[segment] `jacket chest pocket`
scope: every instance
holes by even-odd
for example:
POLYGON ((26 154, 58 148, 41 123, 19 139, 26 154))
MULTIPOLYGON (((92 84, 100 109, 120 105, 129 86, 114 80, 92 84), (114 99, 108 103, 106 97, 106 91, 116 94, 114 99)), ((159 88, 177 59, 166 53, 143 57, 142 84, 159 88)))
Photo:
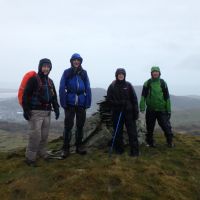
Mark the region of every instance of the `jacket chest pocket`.
POLYGON ((129 99, 129 92, 127 87, 125 87, 121 89, 122 97, 124 99, 129 99))

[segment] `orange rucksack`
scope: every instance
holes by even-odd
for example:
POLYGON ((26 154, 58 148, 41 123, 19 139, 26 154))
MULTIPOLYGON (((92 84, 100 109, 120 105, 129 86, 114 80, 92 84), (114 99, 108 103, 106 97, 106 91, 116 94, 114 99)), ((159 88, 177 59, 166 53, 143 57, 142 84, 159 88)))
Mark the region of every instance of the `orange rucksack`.
POLYGON ((23 78, 21 82, 20 86, 18 90, 18 100, 20 105, 22 106, 22 99, 26 85, 29 79, 34 76, 37 76, 37 73, 34 71, 30 71, 26 73, 23 78))

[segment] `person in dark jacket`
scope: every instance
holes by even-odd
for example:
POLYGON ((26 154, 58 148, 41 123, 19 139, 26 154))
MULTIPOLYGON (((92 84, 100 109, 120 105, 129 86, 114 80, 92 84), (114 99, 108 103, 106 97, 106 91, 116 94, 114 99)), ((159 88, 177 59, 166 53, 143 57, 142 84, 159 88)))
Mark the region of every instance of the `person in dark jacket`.
POLYGON ((54 84, 52 80, 48 76, 52 68, 51 61, 46 58, 45 59, 41 59, 39 63, 38 72, 36 76, 30 78, 27 83, 22 99, 22 104, 24 112, 24 118, 28 121, 29 125, 29 140, 25 155, 27 164, 33 166, 36 164, 36 157, 39 156, 47 160, 48 156, 46 150, 46 146, 48 138, 49 131, 50 125, 50 119, 52 107, 53 107, 55 114, 56 121, 59 117, 59 105, 57 100, 57 96, 54 84))
POLYGON ((116 130, 118 122, 119 121, 118 129, 116 135, 116 137, 114 145, 115 150, 117 154, 121 154, 124 152, 123 141, 123 128, 124 124, 125 124, 129 138, 130 152, 130 156, 135 156, 133 157, 139 156, 139 147, 137 133, 136 125, 136 121, 138 118, 138 102, 137 97, 135 91, 133 87, 130 83, 125 80, 126 76, 126 72, 124 68, 120 68, 118 69, 117 69, 115 74, 116 80, 112 82, 107 91, 107 101, 110 103, 113 115, 113 128, 115 133, 115 129, 116 130), (120 113, 122 113, 120 121, 119 120, 120 113))
POLYGON ((170 97, 168 89, 166 82, 162 79, 160 78, 161 74, 160 69, 158 66, 153 66, 151 69, 151 79, 148 80, 144 83, 142 93, 140 104, 140 112, 144 112, 146 108, 146 125, 147 129, 146 140, 147 146, 151 147, 155 147, 155 142, 153 136, 154 129, 156 121, 157 120, 159 124, 163 131, 164 131, 167 142, 168 147, 174 147, 173 140, 173 135, 171 126, 170 122, 171 112, 171 106, 170 97))
POLYGON ((91 91, 89 79, 87 73, 87 71, 82 68, 82 63, 83 59, 79 54, 75 53, 70 59, 71 67, 65 70, 62 76, 60 83, 59 96, 60 94, 60 102, 65 112, 64 131, 64 140, 62 157, 65 158, 70 155, 70 151, 71 131, 74 124, 74 119, 76 115, 76 152, 77 153, 83 155, 87 153, 84 149, 82 145, 83 133, 83 128, 85 123, 86 117, 86 109, 90 108, 91 104, 91 91))

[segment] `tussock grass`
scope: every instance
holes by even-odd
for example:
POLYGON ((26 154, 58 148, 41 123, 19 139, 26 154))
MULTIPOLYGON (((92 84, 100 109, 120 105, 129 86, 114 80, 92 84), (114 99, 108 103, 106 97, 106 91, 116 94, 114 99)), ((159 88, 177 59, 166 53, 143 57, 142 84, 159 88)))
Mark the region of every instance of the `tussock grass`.
MULTIPOLYGON (((108 156, 107 149, 101 150, 95 150, 84 156, 73 154, 68 158, 62 161, 54 160, 48 163, 42 160, 38 160, 39 167, 33 168, 29 167, 24 164, 24 149, 16 151, 12 154, 10 153, 0 153, 0 200, 8 199, 21 200, 25 199, 34 200, 55 200, 59 199, 76 200, 80 199, 83 200, 133 200, 131 199, 152 200, 160 199, 165 200, 200 200, 200 137, 196 136, 182 135, 177 134, 175 138, 176 147, 173 149, 166 148, 164 137, 158 134, 156 136, 158 147, 154 149, 141 146, 141 156, 137 159, 129 157, 129 149, 127 148, 125 153, 121 156, 113 154, 111 160, 108 156)), ((57 148, 59 141, 49 143, 49 148, 57 148)))

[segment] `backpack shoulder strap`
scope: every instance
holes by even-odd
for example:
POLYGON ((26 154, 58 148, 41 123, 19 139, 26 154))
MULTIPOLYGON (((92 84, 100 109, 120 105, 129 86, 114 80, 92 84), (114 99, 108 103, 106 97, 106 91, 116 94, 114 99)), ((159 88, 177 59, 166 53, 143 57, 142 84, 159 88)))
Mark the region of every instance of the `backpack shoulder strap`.
MULTIPOLYGON (((165 81, 162 79, 160 79, 160 84, 163 94, 165 100, 167 100, 169 97, 168 91, 166 85, 165 81)), ((151 97, 151 84, 152 80, 150 78, 147 82, 146 89, 147 87, 147 90, 145 94, 145 96, 146 98, 149 93, 151 97)))
POLYGON ((38 84, 38 89, 39 91, 42 87, 42 83, 41 79, 37 73, 36 77, 38 84))
POLYGON ((166 88, 166 84, 164 80, 162 79, 160 79, 161 88, 164 89, 166 88))
POLYGON ((48 84, 51 89, 53 86, 53 82, 48 76, 48 84))
POLYGON ((146 88, 145 87, 143 92, 145 99, 148 95, 149 93, 151 96, 151 85, 152 81, 150 78, 148 81, 147 79, 146 88))
POLYGON ((147 82, 147 89, 149 90, 151 86, 152 80, 153 79, 149 79, 147 82))
POLYGON ((160 79, 161 88, 162 90, 165 101, 167 101, 168 98, 169 100, 169 94, 165 81, 162 79, 160 79))

